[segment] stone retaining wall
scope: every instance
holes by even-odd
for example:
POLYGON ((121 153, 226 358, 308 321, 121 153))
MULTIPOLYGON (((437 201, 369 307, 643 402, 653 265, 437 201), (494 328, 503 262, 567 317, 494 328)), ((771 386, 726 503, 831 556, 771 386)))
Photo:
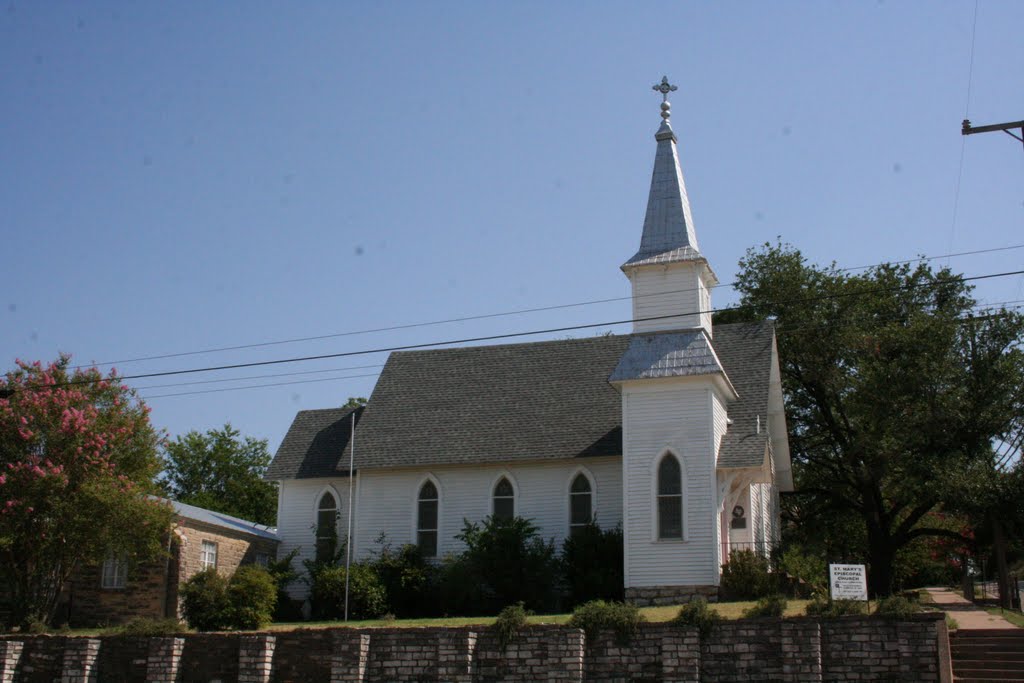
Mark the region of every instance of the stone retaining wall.
POLYGON ((598 634, 588 641, 583 631, 562 626, 533 626, 522 631, 503 649, 491 628, 311 629, 277 633, 193 634, 162 638, 29 636, 0 638, 0 683, 232 683, 363 683, 386 681, 473 683, 504 681, 603 683, 634 681, 689 683, 737 681, 778 681, 792 683, 815 683, 851 681, 950 681, 948 668, 939 658, 948 641, 943 615, 924 614, 900 621, 860 617, 833 619, 757 619, 722 623, 704 640, 695 629, 645 623, 629 641, 619 641, 612 632, 598 634))

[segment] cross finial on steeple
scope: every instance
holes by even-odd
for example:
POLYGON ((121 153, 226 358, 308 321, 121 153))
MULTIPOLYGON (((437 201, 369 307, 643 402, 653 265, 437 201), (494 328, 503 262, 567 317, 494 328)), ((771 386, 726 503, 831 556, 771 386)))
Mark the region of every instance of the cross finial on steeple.
POLYGON ((671 106, 667 99, 669 93, 677 90, 678 86, 669 84, 667 76, 664 76, 659 84, 655 84, 652 89, 663 94, 663 101, 661 105, 662 112, 661 113, 662 118, 667 121, 670 117, 671 113, 670 112, 671 106))

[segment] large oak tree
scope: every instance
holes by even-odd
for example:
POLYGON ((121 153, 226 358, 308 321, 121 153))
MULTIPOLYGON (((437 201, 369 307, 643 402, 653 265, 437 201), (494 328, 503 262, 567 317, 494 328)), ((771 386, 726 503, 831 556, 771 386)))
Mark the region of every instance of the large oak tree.
POLYGON ((969 283, 947 269, 934 270, 927 264, 884 265, 856 272, 811 264, 792 246, 767 244, 745 255, 736 286, 741 298, 739 307, 718 316, 723 322, 775 318, 798 496, 788 502, 805 524, 815 524, 815 517, 839 529, 852 522, 859 527, 845 537, 846 551, 866 557, 872 594, 885 595, 893 589, 893 566, 897 553, 918 538, 953 534, 949 529, 928 525, 928 519, 958 492, 948 489, 956 474, 993 461, 996 443, 1018 443, 1024 417, 1022 402, 1024 318, 1008 311, 978 311, 969 283))

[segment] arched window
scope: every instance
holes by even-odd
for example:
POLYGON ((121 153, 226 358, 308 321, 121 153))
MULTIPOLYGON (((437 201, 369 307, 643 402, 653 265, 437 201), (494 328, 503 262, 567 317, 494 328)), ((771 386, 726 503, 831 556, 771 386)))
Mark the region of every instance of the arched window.
POLYGON ((417 504, 417 544, 424 556, 429 557, 436 557, 438 540, 438 515, 439 497, 437 487, 433 482, 428 480, 420 488, 417 504))
POLYGON ((514 518, 515 512, 515 493, 513 487, 507 477, 501 477, 494 487, 493 494, 493 517, 496 519, 501 519, 505 520, 514 518))
POLYGON ((669 453, 664 456, 658 467, 657 495, 658 517, 658 539, 683 539, 683 512, 681 467, 679 461, 673 454, 669 453))
POLYGON ((322 495, 318 504, 316 528, 316 561, 321 562, 331 561, 337 549, 337 525, 338 503, 331 491, 325 491, 322 495))
POLYGON ((583 473, 579 473, 573 480, 570 489, 569 499, 570 515, 570 536, 575 536, 591 522, 593 518, 592 491, 590 481, 583 473))

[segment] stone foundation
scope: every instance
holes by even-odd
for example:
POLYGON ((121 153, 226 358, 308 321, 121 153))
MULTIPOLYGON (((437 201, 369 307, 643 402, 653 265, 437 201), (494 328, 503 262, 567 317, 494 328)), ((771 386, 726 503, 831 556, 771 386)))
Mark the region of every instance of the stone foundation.
POLYGON ((676 586, 629 587, 625 589, 625 600, 639 606, 660 606, 686 603, 697 597, 703 597, 709 602, 716 602, 718 598, 718 587, 711 585, 684 585, 676 586))

